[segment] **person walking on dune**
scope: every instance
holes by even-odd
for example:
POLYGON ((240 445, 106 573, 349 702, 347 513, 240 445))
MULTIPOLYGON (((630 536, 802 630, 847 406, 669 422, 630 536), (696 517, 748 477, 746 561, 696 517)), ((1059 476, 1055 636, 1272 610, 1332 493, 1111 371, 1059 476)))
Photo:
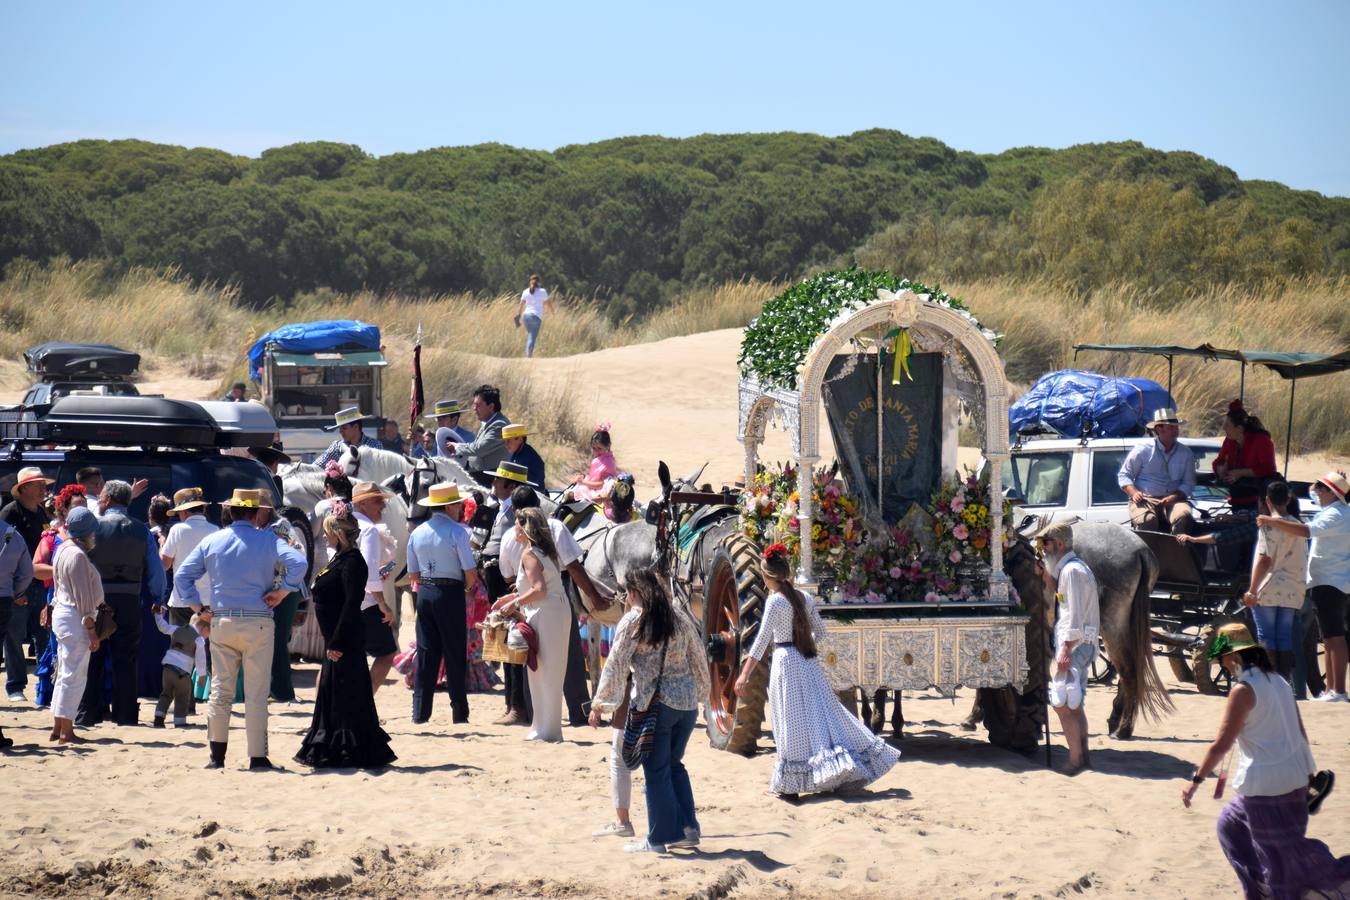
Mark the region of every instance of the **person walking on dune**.
POLYGON ((545 312, 553 314, 554 307, 547 291, 540 286, 540 280, 538 274, 532 274, 529 279, 528 288, 522 292, 518 309, 514 319, 516 326, 524 325, 527 334, 525 350, 525 356, 532 358, 545 312))

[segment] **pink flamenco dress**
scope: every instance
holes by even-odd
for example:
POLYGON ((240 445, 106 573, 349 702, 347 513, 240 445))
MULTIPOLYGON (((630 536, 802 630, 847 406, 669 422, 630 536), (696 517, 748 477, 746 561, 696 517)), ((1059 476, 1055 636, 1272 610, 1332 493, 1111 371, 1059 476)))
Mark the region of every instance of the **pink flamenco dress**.
POLYGON ((590 487, 579 482, 572 487, 572 496, 579 500, 584 499, 593 502, 598 502, 602 500, 606 482, 618 478, 618 470, 614 455, 610 452, 597 455, 592 459, 584 480, 599 486, 590 487))
MULTIPOLYGON (((466 626, 467 634, 466 647, 467 667, 466 688, 468 693, 489 693, 501 682, 496 672, 482 660, 482 636, 477 626, 486 618, 491 606, 483 583, 480 579, 476 584, 471 597, 466 598, 466 626)), ((408 649, 395 657, 393 665, 394 669, 404 676, 405 686, 411 690, 415 682, 416 670, 416 640, 410 642, 408 649)), ((437 680, 437 688, 445 687, 446 683, 445 664, 442 660, 437 680)))

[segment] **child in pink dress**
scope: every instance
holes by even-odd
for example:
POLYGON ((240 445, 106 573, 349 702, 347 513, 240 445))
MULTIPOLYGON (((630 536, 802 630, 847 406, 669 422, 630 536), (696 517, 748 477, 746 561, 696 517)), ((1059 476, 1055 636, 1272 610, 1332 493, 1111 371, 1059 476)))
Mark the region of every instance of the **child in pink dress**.
POLYGON ((611 440, 608 423, 597 425, 591 439, 592 460, 586 474, 575 481, 571 489, 572 498, 598 502, 603 501, 618 474, 617 464, 611 449, 611 440))

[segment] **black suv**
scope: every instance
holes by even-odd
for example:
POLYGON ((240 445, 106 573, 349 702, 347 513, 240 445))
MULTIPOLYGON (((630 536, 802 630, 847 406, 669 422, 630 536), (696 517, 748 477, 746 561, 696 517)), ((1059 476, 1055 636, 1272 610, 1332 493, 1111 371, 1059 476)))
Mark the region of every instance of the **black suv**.
MULTIPOLYGON (((193 402, 144 397, 77 396, 60 397, 50 408, 0 410, 0 446, 7 445, 8 452, 0 451, 0 497, 7 498, 20 468, 36 465, 55 481, 54 490, 75 482, 76 473, 84 467, 98 467, 106 480, 149 480, 149 489, 132 503, 131 514, 144 521, 150 496, 159 492, 169 496, 182 487, 201 487, 212 504, 228 498, 236 488, 266 489, 281 506, 271 474, 261 463, 246 455, 236 455, 242 448, 268 446, 276 430, 270 414, 259 405, 203 401, 193 402)), ((219 506, 211 505, 208 515, 218 521, 219 506)))

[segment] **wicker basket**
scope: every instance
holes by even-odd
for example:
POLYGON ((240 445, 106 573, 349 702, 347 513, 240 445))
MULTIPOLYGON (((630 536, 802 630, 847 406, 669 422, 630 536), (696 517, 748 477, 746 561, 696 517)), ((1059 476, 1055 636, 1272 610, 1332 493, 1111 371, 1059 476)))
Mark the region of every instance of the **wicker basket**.
POLYGON ((528 650, 513 650, 507 646, 507 628, 490 628, 485 624, 480 627, 483 640, 482 659, 488 661, 519 665, 525 664, 528 659, 528 650))

